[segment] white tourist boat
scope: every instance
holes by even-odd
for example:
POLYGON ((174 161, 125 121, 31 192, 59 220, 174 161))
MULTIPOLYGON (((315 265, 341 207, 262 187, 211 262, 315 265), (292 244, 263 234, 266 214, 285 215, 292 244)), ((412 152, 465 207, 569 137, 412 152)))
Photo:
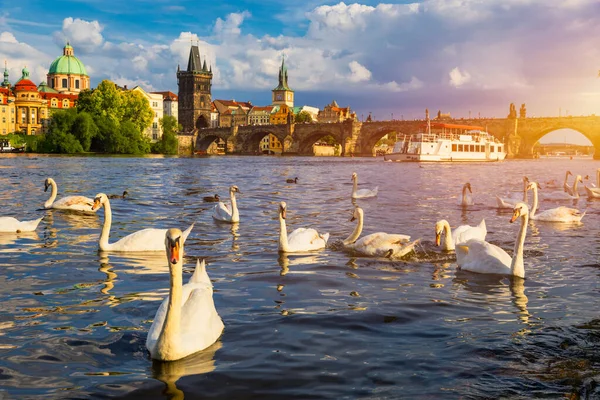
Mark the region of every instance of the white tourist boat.
POLYGON ((384 161, 420 161, 424 162, 463 161, 500 161, 506 158, 505 144, 486 132, 483 127, 442 123, 428 122, 425 132, 400 136, 395 144, 392 152, 384 155, 384 161))

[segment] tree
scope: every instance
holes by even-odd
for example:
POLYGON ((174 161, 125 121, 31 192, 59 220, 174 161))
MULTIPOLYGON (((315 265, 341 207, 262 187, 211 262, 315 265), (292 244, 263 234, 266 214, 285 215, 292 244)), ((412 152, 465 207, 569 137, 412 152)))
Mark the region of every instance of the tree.
POLYGON ((85 111, 95 116, 97 115, 118 122, 122 120, 124 112, 123 106, 122 91, 119 90, 114 83, 108 80, 103 80, 93 91, 85 90, 79 94, 77 109, 81 111, 85 111))
POLYGON ((76 116, 71 129, 73 135, 77 138, 81 145, 84 151, 89 151, 91 147, 92 140, 98 133, 98 128, 95 123, 93 117, 89 113, 85 112, 80 112, 76 116))
POLYGON ((41 144, 40 149, 47 152, 58 153, 65 153, 70 154, 83 152, 83 149, 79 141, 74 135, 70 133, 77 115, 77 111, 74 109, 69 109, 65 110, 60 110, 53 113, 48 132, 45 136, 43 145, 41 144))
POLYGON ((176 118, 171 116, 166 116, 160 119, 160 124, 163 132, 162 137, 160 141, 155 143, 152 148, 153 152, 157 153, 168 154, 177 154, 178 150, 178 144, 177 133, 182 129, 181 125, 177 122, 176 118))
POLYGON ((154 112, 151 108, 148 100, 140 91, 123 91, 121 94, 121 100, 123 113, 121 121, 131 121, 141 133, 142 132, 151 125, 154 116, 154 112))
POLYGON ((295 115, 295 123, 313 122, 312 115, 308 112, 306 111, 302 111, 295 115))

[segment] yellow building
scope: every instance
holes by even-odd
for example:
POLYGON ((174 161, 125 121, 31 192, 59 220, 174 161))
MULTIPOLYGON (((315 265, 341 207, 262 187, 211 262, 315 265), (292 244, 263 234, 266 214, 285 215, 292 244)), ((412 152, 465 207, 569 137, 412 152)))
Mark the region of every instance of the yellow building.
POLYGON ((55 59, 50 66, 47 76, 47 85, 62 94, 79 94, 82 90, 90 88, 90 79, 83 64, 78 58, 74 56, 74 51, 72 46, 68 43, 63 49, 63 55, 55 59))
POLYGON ((291 123, 294 119, 293 108, 286 105, 282 105, 278 106, 275 106, 270 116, 270 124, 284 124, 291 123))
POLYGON ((24 133, 28 135, 32 135, 42 133, 43 121, 48 118, 48 112, 47 101, 41 97, 36 85, 29 79, 29 70, 25 67, 22 71, 22 77, 15 85, 13 91, 15 98, 15 131, 24 133))

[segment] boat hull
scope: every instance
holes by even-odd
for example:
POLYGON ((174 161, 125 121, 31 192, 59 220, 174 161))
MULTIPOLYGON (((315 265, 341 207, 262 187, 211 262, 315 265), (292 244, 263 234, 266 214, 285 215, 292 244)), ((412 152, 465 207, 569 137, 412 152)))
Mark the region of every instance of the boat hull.
POLYGON ((384 155, 384 161, 405 162, 494 162, 503 160, 507 157, 505 153, 498 153, 494 155, 497 157, 486 157, 483 153, 480 157, 466 156, 458 154, 450 155, 426 154, 391 153, 384 155))

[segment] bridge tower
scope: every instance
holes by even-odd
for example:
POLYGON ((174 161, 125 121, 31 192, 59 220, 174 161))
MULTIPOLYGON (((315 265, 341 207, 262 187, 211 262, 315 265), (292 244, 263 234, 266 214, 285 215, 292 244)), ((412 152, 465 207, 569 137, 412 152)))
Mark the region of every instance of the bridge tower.
POLYGON ((190 51, 188 63, 186 70, 180 70, 179 65, 177 71, 177 77, 179 89, 178 121, 183 126, 183 133, 192 133, 197 129, 211 126, 210 123, 211 106, 212 102, 211 97, 212 67, 207 68, 206 58, 202 65, 198 46, 192 45, 190 51))

